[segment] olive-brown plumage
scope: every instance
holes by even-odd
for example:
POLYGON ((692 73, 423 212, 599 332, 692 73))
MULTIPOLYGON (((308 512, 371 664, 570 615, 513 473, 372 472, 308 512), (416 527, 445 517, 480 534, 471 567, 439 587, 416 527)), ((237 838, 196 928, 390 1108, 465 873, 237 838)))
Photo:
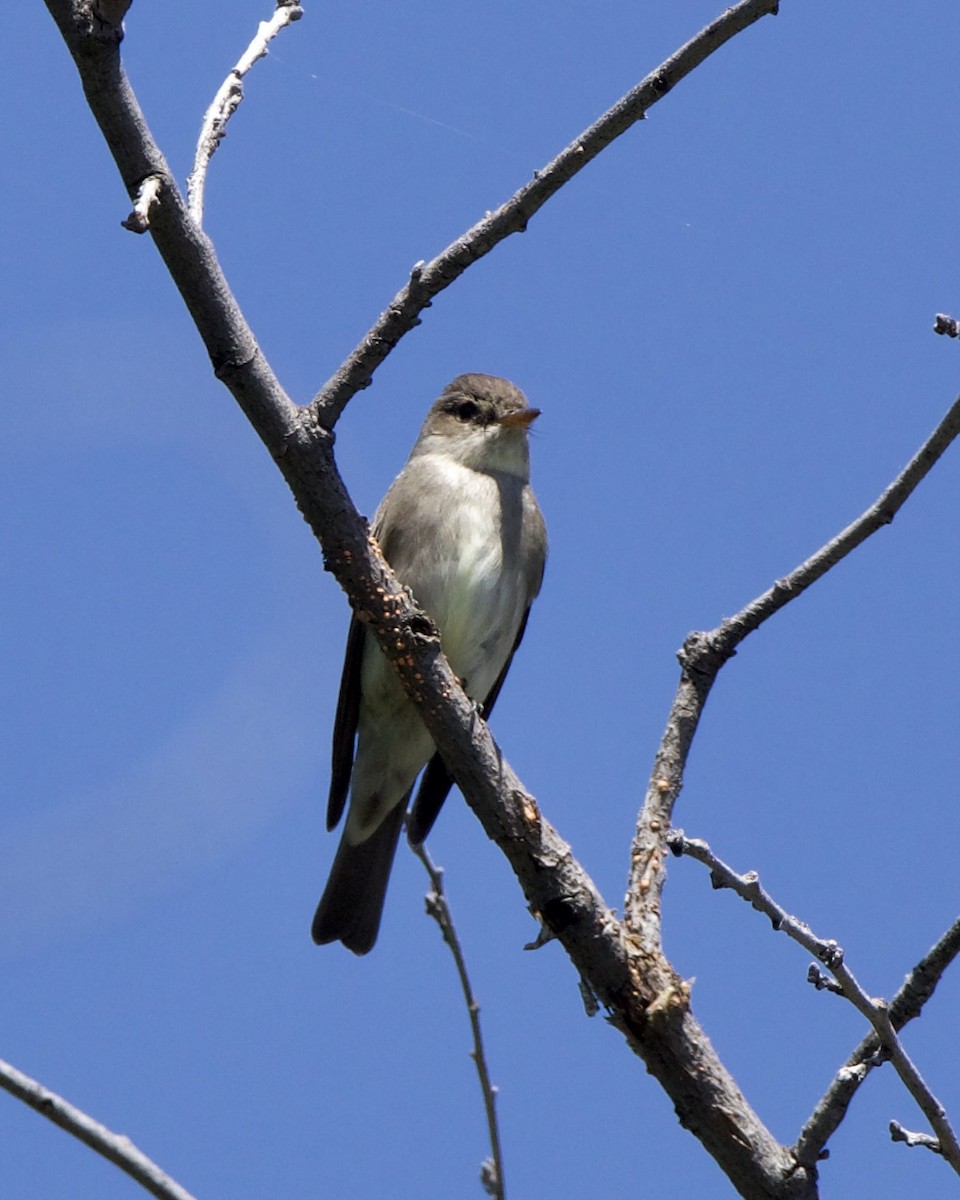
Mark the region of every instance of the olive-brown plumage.
MULTIPOLYGON (((373 521, 373 532, 394 571, 438 626, 445 655, 467 692, 489 716, 526 625, 529 608, 541 585, 547 546, 545 526, 529 482, 528 430, 540 411, 529 407, 521 390, 502 378, 479 374, 457 376, 431 408, 405 466, 385 496, 373 521)), ((404 814, 418 774, 427 766, 407 823, 410 839, 418 843, 427 835, 453 782, 427 731, 368 629, 354 617, 350 625, 334 731, 327 828, 337 825, 350 796, 345 828, 311 930, 318 944, 338 940, 359 955, 369 952, 377 937, 387 884, 404 814)))

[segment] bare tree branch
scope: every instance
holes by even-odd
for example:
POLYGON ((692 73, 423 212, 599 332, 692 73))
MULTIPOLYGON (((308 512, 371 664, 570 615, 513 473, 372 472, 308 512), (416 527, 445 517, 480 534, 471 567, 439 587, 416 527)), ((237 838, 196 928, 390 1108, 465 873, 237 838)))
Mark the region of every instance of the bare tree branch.
POLYGON ((710 868, 712 886, 717 889, 726 888, 733 890, 756 910, 768 916, 775 931, 785 933, 830 969, 842 963, 843 952, 835 941, 817 938, 806 924, 790 914, 763 889, 756 871, 738 874, 727 864, 716 856, 705 841, 687 837, 682 829, 670 830, 667 839, 667 846, 674 855, 690 857, 710 868))
POLYGON ((173 1180, 135 1146, 127 1137, 113 1132, 58 1095, 4 1061, 0 1060, 0 1086, 61 1128, 67 1131, 129 1175, 147 1191, 160 1200, 194 1200, 191 1194, 173 1180))
POLYGON ((714 630, 689 634, 678 655, 682 674, 653 767, 633 841, 625 913, 626 925, 650 952, 661 948, 661 895, 665 877, 665 849, 673 808, 681 790, 686 762, 705 704, 717 675, 745 638, 834 567, 875 532, 890 522, 960 432, 960 401, 959 397, 907 466, 860 517, 772 587, 714 630))
POLYGON ((277 0, 277 6, 272 18, 259 24, 258 31, 245 52, 224 81, 204 116, 196 149, 193 167, 187 181, 188 207, 190 215, 198 226, 202 226, 206 174, 210 161, 226 134, 227 124, 243 100, 243 79, 257 61, 268 54, 268 44, 285 27, 303 16, 303 10, 295 0, 277 0))
POLYGON ((479 1016, 480 1008, 470 982, 462 947, 445 894, 442 869, 436 866, 423 843, 411 843, 411 850, 420 859, 431 881, 431 890, 426 897, 426 911, 436 922, 453 957, 470 1021, 473 1040, 472 1057, 476 1067, 481 1089, 491 1149, 491 1158, 484 1162, 481 1173, 481 1180, 487 1193, 499 1200, 504 1200, 505 1192, 502 1150, 496 1107, 497 1089, 492 1083, 487 1062, 479 1016))
MULTIPOLYGON (((770 918, 774 928, 795 940, 828 968, 837 983, 828 989, 845 997, 873 1026, 879 1045, 935 1131, 940 1152, 955 1170, 960 1174, 960 1147, 944 1109, 922 1077, 897 1036, 886 1001, 869 997, 845 962, 843 951, 836 941, 817 938, 808 927, 777 904, 762 887, 755 871, 740 875, 714 854, 705 841, 688 838, 678 829, 668 835, 667 844, 674 854, 692 857, 710 868, 711 882, 715 888, 729 888, 770 918)), ((819 988, 824 987, 815 968, 810 980, 819 988)))
MULTIPOLYGON (((841 1122, 859 1086, 876 1065, 881 1042, 873 1032, 860 1043, 837 1073, 832 1083, 804 1126, 795 1146, 797 1160, 810 1165, 822 1156, 823 1149, 841 1122)), ((909 974, 889 1005, 889 1013, 894 1029, 898 1030, 918 1016, 933 993, 944 972, 960 953, 960 918, 958 918, 909 974)))
POLYGON ((488 214, 430 262, 415 264, 409 280, 360 343, 312 401, 319 424, 331 430, 348 402, 357 391, 368 386, 376 369, 404 335, 419 323, 419 314, 469 267, 511 234, 524 232, 531 217, 571 179, 611 143, 645 116, 650 108, 721 46, 764 16, 777 13, 780 0, 739 0, 668 58, 573 141, 497 210, 488 214))

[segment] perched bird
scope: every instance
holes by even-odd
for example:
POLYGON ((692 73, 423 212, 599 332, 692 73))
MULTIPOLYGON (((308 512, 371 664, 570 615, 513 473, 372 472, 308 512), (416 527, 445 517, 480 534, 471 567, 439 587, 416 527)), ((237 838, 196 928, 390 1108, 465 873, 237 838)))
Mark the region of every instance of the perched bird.
MULTIPOLYGON (((392 569, 438 626, 445 655, 467 693, 488 717, 524 632, 531 603, 541 587, 547 544, 544 522, 529 482, 528 428, 541 411, 528 406, 524 394, 507 380, 482 374, 463 374, 452 381, 431 407, 407 463, 386 494, 371 527, 392 569)), ((314 917, 311 936, 319 944, 338 940, 358 955, 373 948, 379 928, 386 889, 404 814, 418 774, 427 766, 408 823, 408 837, 417 845, 426 837, 453 782, 417 712, 366 626, 354 616, 350 625, 334 729, 327 825, 331 830, 339 822, 350 792, 347 820, 323 896, 314 917)))

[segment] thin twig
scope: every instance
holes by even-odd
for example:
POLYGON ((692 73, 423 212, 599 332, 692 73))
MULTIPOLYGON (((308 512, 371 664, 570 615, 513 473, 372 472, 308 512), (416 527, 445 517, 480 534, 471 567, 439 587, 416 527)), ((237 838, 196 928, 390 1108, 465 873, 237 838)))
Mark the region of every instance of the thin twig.
POLYGON ((0 1087, 14 1095, 51 1121, 74 1136, 125 1172, 151 1194, 161 1200, 194 1200, 193 1196, 173 1180, 135 1146, 127 1137, 113 1132, 58 1095, 4 1061, 0 1060, 0 1087))
MULTIPOLYGON (((842 1121, 859 1086, 876 1065, 880 1044, 875 1032, 863 1039, 836 1074, 828 1089, 805 1124, 795 1146, 797 1160, 807 1165, 813 1164, 822 1156, 824 1148, 842 1121)), ((894 1028, 898 1030, 920 1015, 925 1004, 933 994, 944 972, 960 953, 960 918, 958 918, 912 970, 890 1003, 889 1012, 894 1028)))
POLYGON ((196 149, 193 167, 187 181, 188 206, 191 217, 198 226, 202 226, 205 180, 209 163, 226 134, 227 124, 243 100, 243 79, 257 61, 268 54, 268 44, 285 27, 303 16, 303 10, 295 0, 277 0, 277 7, 270 20, 260 23, 256 34, 247 49, 225 79, 204 116, 196 149))
POLYGON ((667 839, 667 846, 674 855, 691 857, 710 868, 713 888, 729 888, 749 902, 753 908, 769 917, 774 930, 788 935, 831 970, 842 962, 843 952, 835 941, 819 939, 806 924, 794 917, 773 900, 761 885, 756 872, 737 873, 713 853, 706 841, 686 837, 683 830, 670 830, 667 839))
POLYGON ((624 908, 626 925, 651 952, 661 946, 660 902, 664 878, 664 848, 674 806, 682 787, 684 769, 703 709, 717 675, 745 638, 834 567, 875 532, 889 523, 960 432, 960 401, 959 397, 907 466, 860 517, 782 579, 712 631, 689 634, 679 654, 681 676, 638 819, 632 846, 628 888, 624 908))
MULTIPOLYGON (((826 988, 846 998, 872 1024, 880 1046, 936 1133, 940 1152, 956 1172, 960 1174, 960 1146, 942 1105, 925 1082, 900 1041, 890 1016, 890 1008, 887 1001, 869 997, 844 960, 843 951, 835 941, 817 938, 807 925, 788 913, 763 889, 755 872, 739 874, 714 854, 705 841, 688 838, 677 829, 668 835, 667 843, 672 853, 692 857, 710 868, 711 882, 715 888, 729 888, 771 919, 775 930, 785 933, 811 953, 830 971, 837 983, 826 988)), ((807 977, 819 988, 824 988, 817 969, 807 977)))
POLYGON ((479 1015, 480 1007, 470 983, 462 948, 447 901, 443 885, 443 870, 434 864, 425 846, 411 844, 411 849, 423 864, 430 878, 432 890, 426 896, 426 911, 437 923, 454 959, 470 1021, 474 1046, 472 1054, 481 1087, 492 1156, 481 1165, 481 1181, 488 1194, 498 1200, 504 1200, 505 1192, 502 1152, 496 1105, 497 1088, 491 1082, 483 1041, 479 1015))
POLYGON ((350 398, 371 382, 372 374, 401 338, 419 323, 419 316, 435 296, 456 280, 466 269, 511 234, 523 232, 532 216, 555 194, 607 146, 645 116, 648 110, 715 51, 763 16, 777 13, 779 0, 744 0, 732 5, 647 76, 582 133, 501 206, 488 214, 428 263, 416 263, 407 282, 360 343, 314 398, 313 404, 319 424, 331 430, 350 398))

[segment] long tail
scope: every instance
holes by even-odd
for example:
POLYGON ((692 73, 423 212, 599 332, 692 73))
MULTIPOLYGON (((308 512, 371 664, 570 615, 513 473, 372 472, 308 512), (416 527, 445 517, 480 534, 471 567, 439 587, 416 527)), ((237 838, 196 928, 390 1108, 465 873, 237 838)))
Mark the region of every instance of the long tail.
POLYGON ((344 829, 325 889, 313 919, 312 936, 315 943, 323 944, 339 940, 358 956, 368 953, 375 943, 379 929, 387 886, 402 824, 405 804, 397 804, 369 838, 357 844, 349 843, 344 829))

